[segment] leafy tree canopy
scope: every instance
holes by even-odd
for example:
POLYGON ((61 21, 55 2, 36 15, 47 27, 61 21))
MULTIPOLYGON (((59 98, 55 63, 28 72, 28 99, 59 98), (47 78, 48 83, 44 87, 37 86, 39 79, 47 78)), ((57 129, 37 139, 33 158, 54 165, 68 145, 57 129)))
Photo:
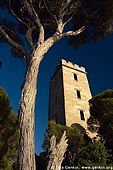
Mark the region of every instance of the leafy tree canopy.
POLYGON ((64 131, 66 131, 66 135, 68 140, 68 148, 66 153, 66 157, 63 163, 64 164, 73 165, 75 164, 78 157, 79 151, 81 146, 85 143, 83 137, 78 129, 75 129, 68 127, 58 124, 57 124, 53 121, 49 121, 47 130, 47 134, 45 135, 45 139, 43 144, 43 148, 46 150, 47 154, 49 154, 50 140, 51 136, 52 138, 53 133, 56 137, 57 142, 59 142, 60 139, 64 131))
POLYGON ((89 129, 92 128, 92 124, 91 126, 92 122, 95 127, 95 124, 98 128, 98 133, 101 135, 105 142, 105 144, 107 148, 112 150, 113 152, 113 90, 111 89, 107 89, 109 90, 104 91, 101 93, 93 97, 89 102, 91 106, 90 107, 90 112, 92 117, 90 118, 88 122, 89 126, 89 129))
MULTIPOLYGON (((45 136, 45 140, 43 146, 46 151, 46 153, 42 153, 40 156, 41 160, 47 161, 47 159, 44 160, 43 156, 44 157, 48 158, 47 157, 49 154, 49 150, 50 144, 49 146, 50 139, 53 134, 56 136, 57 141, 59 141, 64 131, 66 131, 66 133, 68 141, 68 146, 64 161, 63 160, 62 167, 69 166, 77 166, 81 169, 82 166, 86 166, 91 168, 93 166, 105 166, 109 163, 107 162, 108 160, 110 155, 102 142, 98 141, 92 141, 82 135, 78 129, 75 129, 61 125, 57 124, 53 121, 50 121, 48 124, 47 133, 45 136)), ((42 169, 47 169, 44 167, 42 167, 42 169)))
POLYGON ((98 119, 100 125, 100 129, 102 125, 104 129, 105 128, 103 132, 101 132, 103 137, 103 135, 111 135, 109 134, 113 127, 113 90, 107 90, 95 96, 89 101, 90 105, 90 112, 93 117, 97 119, 98 119))
POLYGON ((27 59, 27 62, 29 62, 29 57, 28 57, 35 48, 37 44, 39 36, 39 30, 42 24, 43 25, 45 34, 43 39, 46 39, 51 36, 56 32, 58 24, 62 21, 63 25, 64 32, 69 31, 75 31, 79 28, 83 27, 84 31, 81 35, 77 36, 72 36, 69 43, 75 47, 79 47, 82 44, 92 39, 96 41, 101 38, 106 36, 113 31, 112 27, 113 21, 113 5, 112 0, 98 0, 100 1, 94 0, 59 0, 55 1, 47 0, 18 0, 15 4, 15 0, 0 0, 0 8, 8 10, 9 14, 9 17, 5 18, 2 16, 0 19, 0 40, 7 42, 12 45, 12 52, 14 56, 27 59), (27 52, 26 45, 29 46, 29 50, 27 52), (14 18, 16 19, 12 19, 11 14, 14 18), (21 35, 25 35, 24 37, 21 35))
POLYGON ((12 108, 11 108, 7 93, 6 93, 4 89, 0 87, 0 169, 12 170, 12 165, 16 162, 17 156, 18 138, 18 123, 17 116, 12 112, 12 108))
POLYGON ((47 151, 49 149, 50 145, 50 139, 54 133, 55 137, 56 136, 57 143, 58 143, 64 131, 66 131, 66 133, 68 140, 68 144, 71 143, 72 145, 73 146, 74 146, 72 142, 76 142, 76 147, 77 147, 83 143, 83 137, 78 129, 69 128, 69 127, 58 124, 57 124, 53 121, 49 121, 48 126, 46 131, 47 133, 45 136, 45 140, 43 146, 43 148, 47 151), (75 138, 75 140, 72 139, 75 138))
POLYGON ((83 147, 82 148, 80 153, 80 157, 78 163, 78 164, 81 168, 81 166, 86 166, 91 168, 93 166, 97 166, 95 167, 102 166, 106 166, 107 163, 108 153, 104 145, 99 141, 91 143, 90 142, 87 146, 83 147))

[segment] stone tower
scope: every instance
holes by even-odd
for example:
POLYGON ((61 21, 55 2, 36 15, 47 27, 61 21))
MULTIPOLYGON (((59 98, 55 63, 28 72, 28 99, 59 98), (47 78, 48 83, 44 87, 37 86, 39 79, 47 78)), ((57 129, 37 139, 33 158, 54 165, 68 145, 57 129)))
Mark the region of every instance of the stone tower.
POLYGON ((50 84, 50 89, 49 108, 49 120, 55 120, 56 122, 57 123, 71 127, 75 127, 80 128, 82 132, 87 131, 87 126, 86 122, 90 115, 89 110, 89 105, 88 101, 92 98, 87 78, 87 74, 84 67, 81 67, 77 65, 70 62, 66 62, 65 60, 61 60, 60 64, 58 65, 54 74, 51 79, 50 84))

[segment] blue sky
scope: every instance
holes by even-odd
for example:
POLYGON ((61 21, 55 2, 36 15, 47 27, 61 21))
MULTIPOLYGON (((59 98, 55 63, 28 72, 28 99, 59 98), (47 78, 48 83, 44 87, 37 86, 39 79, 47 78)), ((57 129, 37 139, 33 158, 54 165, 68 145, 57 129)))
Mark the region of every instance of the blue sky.
MULTIPOLYGON (((113 88, 113 75, 112 77, 113 71, 113 34, 106 38, 101 40, 97 43, 91 42, 81 47, 77 50, 73 49, 72 47, 67 44, 65 40, 62 40, 54 45, 45 56, 45 57, 40 66, 40 69, 38 79, 38 91, 36 103, 35 116, 35 135, 36 153, 39 154, 42 150, 41 146, 43 142, 44 135, 46 127, 47 127, 48 113, 49 86, 49 83, 50 79, 54 72, 57 64, 59 64, 59 63, 61 59, 65 59, 72 62, 85 67, 88 74, 88 78, 92 95, 95 95, 107 89, 113 88)), ((0 70, 0 86, 2 86, 7 92, 14 112, 17 113, 19 108, 19 104, 21 93, 20 87, 21 87, 23 80, 25 69, 25 65, 24 61, 16 58, 12 57, 10 51, 10 47, 6 44, 0 44, 0 60, 2 61, 3 65, 1 69, 0 70)))

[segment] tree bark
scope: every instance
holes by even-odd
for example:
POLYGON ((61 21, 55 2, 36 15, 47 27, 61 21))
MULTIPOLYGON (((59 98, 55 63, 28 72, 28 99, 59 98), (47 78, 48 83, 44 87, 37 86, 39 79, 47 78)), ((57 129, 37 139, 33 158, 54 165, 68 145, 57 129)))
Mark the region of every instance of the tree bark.
POLYGON ((36 61, 36 63, 34 59, 32 60, 31 61, 30 66, 27 73, 24 86, 22 92, 22 94, 20 106, 19 122, 20 128, 19 127, 20 131, 19 150, 19 170, 35 170, 35 158, 34 141, 34 110, 35 106, 36 90, 36 84, 38 72, 38 68, 40 63, 40 60, 36 61))
POLYGON ((61 170, 61 165, 64 158, 64 155, 66 151, 68 145, 67 143, 66 134, 66 133, 65 130, 58 144, 56 146, 56 137, 53 135, 50 140, 50 147, 49 152, 50 150, 49 160, 47 168, 47 170, 61 170))
POLYGON ((39 68, 40 63, 43 58, 44 55, 54 43, 53 38, 51 38, 39 45, 33 53, 26 75, 23 88, 22 93, 20 104, 19 117, 19 128, 20 132, 19 139, 19 147, 18 162, 19 170, 34 170, 36 169, 35 164, 35 160, 34 133, 34 116, 35 102, 37 90, 37 80, 39 68))
MULTIPOLYGON (((36 169, 35 164, 35 158, 34 139, 34 116, 35 102, 37 90, 37 79, 39 68, 40 63, 44 56, 52 45, 56 42, 63 38, 64 36, 68 36, 66 34, 62 33, 63 26, 59 28, 53 36, 49 38, 45 41, 43 40, 43 36, 44 32, 41 32, 40 36, 40 40, 36 48, 33 52, 31 59, 26 75, 23 88, 22 93, 20 104, 19 121, 20 136, 19 143, 19 151, 18 158, 19 170, 34 170, 36 169)), ((75 31, 76 35, 80 33, 81 29, 80 31, 78 30, 79 32, 75 31)))

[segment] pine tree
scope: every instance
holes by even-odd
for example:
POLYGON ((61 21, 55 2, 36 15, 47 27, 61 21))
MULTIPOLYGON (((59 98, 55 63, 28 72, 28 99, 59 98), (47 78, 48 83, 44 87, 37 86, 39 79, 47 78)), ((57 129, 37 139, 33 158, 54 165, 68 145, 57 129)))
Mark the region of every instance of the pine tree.
POLYGON ((12 169, 15 163, 16 166, 17 160, 18 142, 19 138, 18 133, 18 120, 16 115, 12 112, 12 108, 11 108, 7 93, 6 93, 4 89, 0 87, 0 169, 8 170, 12 170, 12 169))
POLYGON ((112 27, 113 21, 113 5, 112 0, 98 0, 100 1, 92 0, 86 0, 88 1, 80 0, 59 0, 55 1, 47 0, 18 0, 15 4, 15 0, 0 0, 0 8, 7 10, 9 17, 6 18, 2 17, 0 19, 0 39, 2 42, 6 42, 11 45, 11 50, 13 55, 20 58, 25 59, 26 63, 26 72, 22 92, 20 105, 19 120, 20 139, 19 142, 19 169, 31 169, 35 170, 34 132, 34 116, 35 102, 37 90, 37 80, 39 68, 41 62, 45 55, 48 51, 54 44, 60 40, 65 37, 73 37, 69 41, 73 46, 77 47, 86 42, 92 39, 98 39, 104 37, 109 34, 113 31, 112 27), (80 37, 78 35, 82 33, 80 37))

